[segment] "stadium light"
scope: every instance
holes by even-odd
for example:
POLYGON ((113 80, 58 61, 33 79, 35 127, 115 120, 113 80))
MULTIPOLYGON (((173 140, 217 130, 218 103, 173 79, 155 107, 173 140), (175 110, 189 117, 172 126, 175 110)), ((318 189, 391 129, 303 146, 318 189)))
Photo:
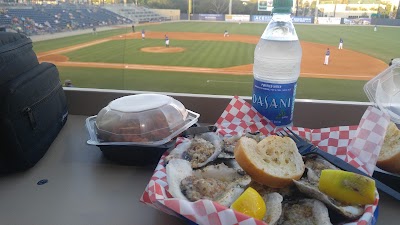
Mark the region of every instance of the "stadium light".
POLYGON ((318 10, 319 0, 316 0, 315 12, 315 16, 314 23, 316 24, 318 21, 318 10))

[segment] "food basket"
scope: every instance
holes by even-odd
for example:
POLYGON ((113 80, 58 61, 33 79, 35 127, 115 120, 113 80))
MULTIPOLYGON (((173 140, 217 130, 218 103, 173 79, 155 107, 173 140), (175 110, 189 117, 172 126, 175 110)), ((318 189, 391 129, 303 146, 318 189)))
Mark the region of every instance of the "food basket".
MULTIPOLYGON (((378 109, 373 107, 369 107, 361 119, 360 124, 353 126, 345 126, 316 129, 312 129, 297 127, 292 127, 292 130, 298 134, 308 139, 323 150, 344 160, 359 169, 371 175, 374 170, 377 156, 382 145, 389 119, 388 115, 378 109)), ((167 191, 169 187, 166 178, 165 160, 168 153, 167 151, 162 157, 141 198, 141 202, 169 214, 179 217, 184 217, 196 224, 209 225, 222 225, 245 224, 250 225, 261 224, 265 225, 265 223, 235 211, 210 200, 200 200, 195 202, 191 202, 175 198, 167 191)), ((238 97, 234 97, 221 116, 215 124, 218 128, 218 133, 224 136, 230 136, 247 132, 252 132, 259 131, 265 135, 268 135, 274 132, 275 128, 273 124, 260 114, 248 103, 238 97)), ((376 224, 378 213, 377 207, 379 200, 379 195, 376 190, 376 198, 374 204, 365 206, 363 215, 357 220, 347 224, 357 225, 366 224, 376 224)))
POLYGON ((140 94, 142 95, 126 96, 112 101, 95 116, 88 117, 85 124, 89 134, 89 139, 86 144, 98 146, 106 158, 119 163, 127 165, 135 165, 139 166, 157 163, 163 153, 175 145, 176 137, 193 125, 196 124, 200 115, 192 111, 188 110, 178 101, 168 96, 156 94, 140 94))

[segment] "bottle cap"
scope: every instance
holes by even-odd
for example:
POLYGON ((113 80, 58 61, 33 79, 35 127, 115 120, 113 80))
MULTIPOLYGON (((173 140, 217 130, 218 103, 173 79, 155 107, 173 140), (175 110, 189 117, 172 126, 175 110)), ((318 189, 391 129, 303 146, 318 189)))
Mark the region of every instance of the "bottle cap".
POLYGON ((292 11, 293 4, 293 0, 273 0, 273 8, 272 13, 291 13, 292 11))

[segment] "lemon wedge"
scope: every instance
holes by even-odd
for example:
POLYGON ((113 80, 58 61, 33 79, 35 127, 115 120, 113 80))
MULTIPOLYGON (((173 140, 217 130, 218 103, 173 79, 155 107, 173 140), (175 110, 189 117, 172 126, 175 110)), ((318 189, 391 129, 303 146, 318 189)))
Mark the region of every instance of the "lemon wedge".
POLYGON ((346 203, 351 205, 356 204, 364 205, 369 204, 373 204, 375 200, 375 181, 368 177, 354 173, 340 170, 336 170, 326 169, 327 170, 322 170, 319 182, 319 187, 320 191, 326 194, 339 202, 346 203))
POLYGON ((263 199, 259 193, 254 189, 250 187, 248 187, 230 207, 236 211, 237 211, 249 216, 257 219, 262 220, 266 213, 266 205, 263 199))

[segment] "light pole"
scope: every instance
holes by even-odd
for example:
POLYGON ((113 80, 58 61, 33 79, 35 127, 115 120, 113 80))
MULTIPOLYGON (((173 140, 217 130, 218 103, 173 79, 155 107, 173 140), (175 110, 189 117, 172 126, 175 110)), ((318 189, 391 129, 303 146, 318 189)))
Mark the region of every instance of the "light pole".
POLYGON ((333 16, 335 17, 336 13, 337 1, 338 0, 335 0, 334 12, 333 16))
POLYGON ((316 0, 315 13, 315 19, 314 23, 317 24, 318 22, 318 10, 319 0, 316 0))
POLYGON ((190 20, 192 5, 192 0, 188 0, 188 13, 187 11, 188 16, 188 20, 190 20))

